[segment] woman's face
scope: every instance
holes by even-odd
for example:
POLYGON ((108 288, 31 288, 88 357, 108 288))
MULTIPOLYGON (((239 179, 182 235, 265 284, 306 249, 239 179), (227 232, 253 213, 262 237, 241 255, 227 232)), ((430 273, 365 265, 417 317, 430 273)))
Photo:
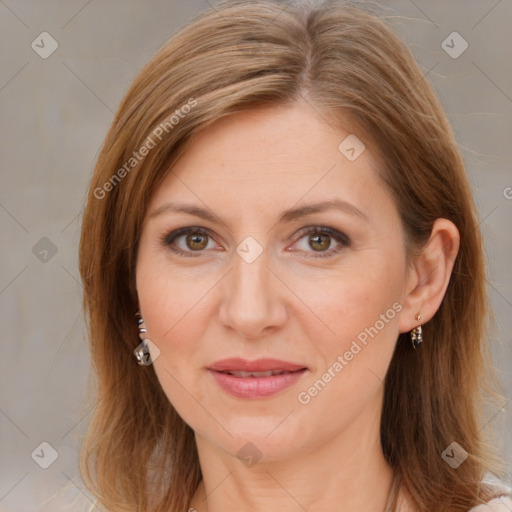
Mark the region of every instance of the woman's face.
POLYGON ((233 455, 244 456, 244 450, 268 460, 280 460, 316 449, 334 436, 347 436, 355 442, 379 424, 384 379, 399 333, 398 319, 407 288, 407 273, 401 221, 391 196, 376 172, 377 164, 366 149, 348 132, 336 131, 306 103, 246 111, 220 120, 203 132, 168 175, 151 199, 140 240, 136 277, 140 309, 147 328, 147 337, 161 350, 153 365, 163 390, 184 421, 210 446, 233 455), (251 370, 285 372, 280 375, 239 373, 251 370), (234 358, 246 360, 225 363, 221 361, 234 358), (331 208, 317 206, 330 202, 331 208))

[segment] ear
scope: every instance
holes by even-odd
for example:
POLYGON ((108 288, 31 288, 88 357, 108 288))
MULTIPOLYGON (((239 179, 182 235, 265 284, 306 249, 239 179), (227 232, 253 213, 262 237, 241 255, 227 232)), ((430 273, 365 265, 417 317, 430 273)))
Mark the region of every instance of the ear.
POLYGON ((451 275, 460 244, 460 236, 457 227, 447 219, 439 218, 434 222, 430 238, 422 250, 421 254, 417 256, 408 273, 403 309, 400 315, 399 326, 400 332, 408 332, 419 325, 428 322, 436 313, 443 299, 450 280, 451 275), (418 314, 422 315, 420 322, 415 318, 418 314))

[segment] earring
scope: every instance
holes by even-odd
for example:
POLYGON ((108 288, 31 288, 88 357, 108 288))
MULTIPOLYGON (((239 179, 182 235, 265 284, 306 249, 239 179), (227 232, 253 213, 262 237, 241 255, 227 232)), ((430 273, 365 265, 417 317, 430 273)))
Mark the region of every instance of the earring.
MULTIPOLYGON (((413 348, 415 349, 423 342, 422 335, 422 329, 421 325, 419 325, 410 332, 410 335, 413 348)), ((421 320, 421 315, 417 314, 415 317, 416 320, 419 321, 421 320)))
POLYGON ((139 332, 139 336, 142 342, 134 351, 135 356, 137 359, 139 365, 143 366, 147 365, 151 363, 151 357, 147 340, 143 335, 148 331, 145 327, 143 318, 141 316, 139 310, 135 314, 139 332))

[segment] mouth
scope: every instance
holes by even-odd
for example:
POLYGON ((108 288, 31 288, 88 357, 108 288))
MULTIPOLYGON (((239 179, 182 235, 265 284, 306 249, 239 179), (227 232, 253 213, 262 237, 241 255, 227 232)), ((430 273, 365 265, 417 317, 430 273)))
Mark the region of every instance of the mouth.
POLYGON ((220 388, 231 395, 240 398, 264 398, 269 397, 295 384, 309 369, 303 365, 271 359, 262 359, 250 362, 236 357, 236 359, 224 360, 211 365, 207 368, 220 388))

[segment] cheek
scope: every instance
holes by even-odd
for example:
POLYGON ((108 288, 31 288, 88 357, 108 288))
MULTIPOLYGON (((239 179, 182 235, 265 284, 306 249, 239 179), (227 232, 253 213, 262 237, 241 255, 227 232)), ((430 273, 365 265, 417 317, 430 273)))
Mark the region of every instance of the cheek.
MULTIPOLYGON (((323 342, 317 344, 319 350, 329 352, 342 350, 361 334, 360 339, 364 340, 364 335, 368 329, 376 324, 379 331, 391 332, 392 337, 398 332, 397 322, 398 318, 397 309, 401 309, 397 304, 401 299, 402 282, 399 273, 399 265, 390 265, 381 263, 363 265, 356 269, 348 267, 336 272, 330 273, 328 278, 317 279, 313 277, 297 279, 293 288, 298 297, 305 297, 304 302, 309 308, 303 308, 303 313, 295 317, 310 334, 312 342, 316 337, 323 342)), ((366 258, 368 263, 378 258, 366 258)), ((383 257, 381 261, 387 261, 383 257)))
POLYGON ((190 342, 198 337, 201 331, 203 310, 204 304, 201 304, 201 298, 204 298, 204 292, 197 292, 202 287, 194 287, 192 282, 188 281, 186 285, 182 285, 179 278, 168 275, 161 275, 158 280, 149 278, 138 290, 139 299, 149 337, 157 344, 162 352, 179 350, 178 353, 194 349, 190 342))
MULTIPOLYGON (((320 316, 335 334, 330 333, 320 339, 316 348, 321 355, 321 364, 313 377, 302 390, 305 394, 300 397, 301 403, 314 402, 313 408, 320 414, 323 409, 330 408, 332 403, 340 403, 344 406, 332 414, 340 424, 357 415, 360 410, 380 390, 392 357, 399 332, 398 323, 399 313, 401 309, 398 278, 391 268, 382 267, 367 268, 367 273, 341 277, 324 288, 325 292, 321 298, 318 294, 312 307, 321 312, 320 316)), ((315 326, 311 324, 309 330, 312 341, 315 326)))
POLYGON ((213 297, 215 284, 219 281, 218 275, 211 271, 200 272, 196 269, 183 267, 176 269, 165 258, 153 256, 150 251, 142 252, 137 269, 137 290, 141 311, 147 330, 147 335, 159 348, 160 356, 155 362, 155 369, 162 382, 162 386, 167 393, 174 387, 173 380, 165 371, 169 373, 184 385, 190 385, 192 379, 196 377, 197 372, 190 372, 192 364, 197 371, 208 362, 209 347, 203 347, 202 342, 209 337, 205 333, 212 315, 212 305, 208 298, 213 297))
MULTIPOLYGON (((166 266, 150 265, 146 268, 142 265, 138 278, 138 296, 147 331, 147 335, 159 348, 160 354, 153 364, 160 386, 181 417, 188 423, 201 411, 193 407, 189 392, 193 394, 195 400, 201 402, 203 398, 200 394, 200 387, 196 382, 200 377, 201 357, 209 354, 200 348, 201 340, 205 338, 204 329, 207 314, 204 308, 207 300, 200 301, 205 295, 204 282, 195 284, 194 279, 170 271, 166 266)), ((201 418, 201 422, 206 422, 208 418, 201 418)))
POLYGON ((189 341, 198 334, 190 331, 196 324, 187 322, 191 316, 186 314, 190 312, 194 286, 187 291, 182 284, 179 276, 174 276, 166 264, 159 258, 152 257, 151 252, 145 247, 139 254, 136 273, 137 291, 141 313, 147 330, 147 337, 160 349, 160 354, 154 363, 154 368, 166 394, 169 388, 173 387, 172 375, 180 381, 181 379, 176 373, 182 365, 178 364, 187 359, 187 352, 193 348, 189 341), (183 337, 187 330, 187 338, 183 337))
POLYGON ((329 327, 329 331, 315 319, 310 321, 307 327, 302 323, 302 328, 309 333, 309 339, 320 356, 316 371, 300 390, 301 394, 297 397, 300 404, 306 405, 305 411, 313 417, 322 417, 328 409, 334 425, 344 425, 359 414, 363 407, 377 396, 382 387, 383 381, 391 360, 399 332, 398 319, 401 308, 397 283, 393 281, 392 273, 379 273, 381 280, 376 280, 377 274, 368 275, 362 280, 360 276, 352 280, 346 277, 324 288, 324 293, 310 297, 313 310, 318 311, 323 322, 329 327), (328 332, 322 336, 315 336, 315 332, 328 332), (333 404, 340 404, 339 408, 333 408, 333 404))

